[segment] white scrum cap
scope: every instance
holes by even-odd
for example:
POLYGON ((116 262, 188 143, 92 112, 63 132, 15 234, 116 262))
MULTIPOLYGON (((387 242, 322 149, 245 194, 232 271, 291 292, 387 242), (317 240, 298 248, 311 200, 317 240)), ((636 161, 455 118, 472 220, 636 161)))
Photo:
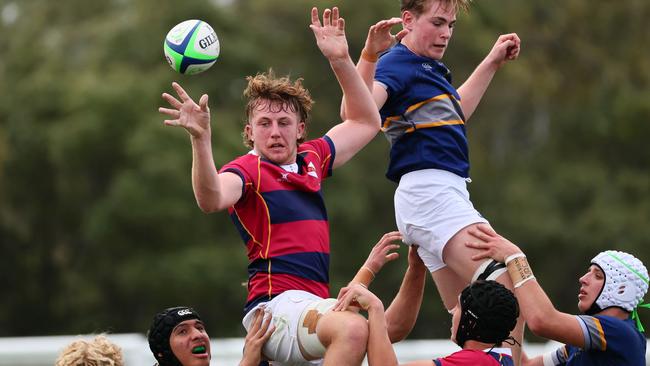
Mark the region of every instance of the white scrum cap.
POLYGON ((599 266, 605 274, 605 282, 601 293, 596 300, 595 304, 598 308, 603 309, 614 306, 619 307, 627 311, 632 312, 642 300, 648 289, 648 271, 642 262, 632 255, 624 252, 609 250, 600 253, 592 259, 591 263, 599 266))

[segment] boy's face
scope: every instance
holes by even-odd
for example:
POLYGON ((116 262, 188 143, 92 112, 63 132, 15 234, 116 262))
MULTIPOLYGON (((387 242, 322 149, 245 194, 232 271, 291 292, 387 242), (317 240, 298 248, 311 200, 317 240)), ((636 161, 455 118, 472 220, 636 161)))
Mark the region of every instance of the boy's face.
POLYGON ((305 123, 299 120, 299 116, 297 112, 291 110, 287 105, 283 105, 262 100, 253 111, 249 121, 245 128, 248 138, 253 141, 253 147, 257 154, 278 165, 290 164, 296 162, 297 146, 297 141, 304 135, 305 123))
POLYGON ((197 319, 191 319, 179 323, 172 331, 169 341, 172 352, 183 366, 208 366, 211 357, 210 346, 210 341, 205 329, 203 322, 197 319))
POLYGON ((410 11, 404 11, 402 16, 404 27, 409 30, 408 39, 409 48, 418 55, 427 57, 438 60, 442 59, 451 37, 456 20, 456 11, 453 7, 438 0, 431 0, 424 12, 418 16, 410 11))
POLYGON ((601 269, 596 265, 591 265, 586 274, 579 279, 580 286, 581 285, 578 297, 578 307, 581 312, 586 312, 596 300, 604 285, 605 276, 601 269))

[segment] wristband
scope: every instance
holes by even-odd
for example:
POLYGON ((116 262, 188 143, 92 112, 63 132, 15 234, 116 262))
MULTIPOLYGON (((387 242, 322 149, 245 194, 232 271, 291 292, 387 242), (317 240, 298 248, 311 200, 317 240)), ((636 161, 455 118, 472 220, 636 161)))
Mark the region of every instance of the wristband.
POLYGON ((525 257, 527 256, 524 253, 520 252, 511 255, 505 258, 504 262, 506 266, 507 266, 510 261, 516 258, 525 257))
POLYGON ((535 279, 535 276, 533 275, 513 285, 515 289, 520 287, 521 286, 526 282, 530 280, 535 279))
POLYGON ((361 267, 361 269, 365 269, 366 270, 371 274, 372 274, 372 276, 373 280, 376 276, 375 272, 367 266, 365 266, 365 265, 361 267))
POLYGON ((375 54, 369 53, 365 47, 362 51, 361 55, 361 59, 362 59, 368 62, 373 63, 377 62, 378 58, 379 57, 375 54))
POLYGON ((359 270, 351 282, 352 283, 358 283, 362 285, 363 287, 367 288, 372 281, 374 280, 375 276, 375 274, 371 269, 364 265, 359 270))
POLYGON ((510 256, 507 262, 507 269, 512 282, 515 287, 516 288, 522 285, 527 281, 534 278, 532 271, 528 263, 526 256, 522 254, 513 258, 510 256))

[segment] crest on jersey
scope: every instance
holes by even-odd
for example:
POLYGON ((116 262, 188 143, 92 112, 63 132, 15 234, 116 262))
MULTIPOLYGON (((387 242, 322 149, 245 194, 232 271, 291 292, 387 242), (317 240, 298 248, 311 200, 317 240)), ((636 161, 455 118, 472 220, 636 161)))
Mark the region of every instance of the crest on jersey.
POLYGON ((314 162, 309 162, 309 163, 307 167, 307 174, 316 178, 318 178, 318 176, 316 172, 316 169, 313 163, 314 162))
POLYGON ((289 172, 281 172, 281 177, 277 179, 277 181, 282 182, 289 182, 289 172))

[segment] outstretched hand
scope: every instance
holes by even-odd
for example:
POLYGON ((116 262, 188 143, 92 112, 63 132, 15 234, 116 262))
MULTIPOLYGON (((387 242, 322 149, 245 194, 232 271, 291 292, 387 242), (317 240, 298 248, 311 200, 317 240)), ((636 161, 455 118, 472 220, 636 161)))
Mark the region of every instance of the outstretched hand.
POLYGON ((264 345, 272 335, 275 329, 275 325, 271 325, 271 321, 272 319, 270 314, 265 318, 266 313, 263 308, 257 308, 252 324, 245 339, 244 352, 243 357, 239 365, 242 366, 258 366, 262 360, 262 350, 264 345))
POLYGON ((311 22, 310 27, 314 33, 318 47, 326 58, 331 61, 348 58, 349 57, 347 40, 345 34, 345 20, 339 16, 339 10, 336 6, 332 9, 325 9, 323 12, 323 20, 322 25, 319 17, 318 10, 315 6, 311 12, 311 22))
POLYGON ((374 25, 369 28, 368 34, 365 45, 365 49, 369 54, 376 55, 386 50, 394 45, 410 32, 406 29, 401 30, 396 34, 391 34, 391 28, 396 25, 402 22, 401 18, 394 17, 394 18, 379 21, 374 25))
POLYGON ((517 59, 520 52, 521 42, 517 34, 515 33, 500 35, 489 54, 488 54, 486 58, 489 62, 495 63, 499 67, 503 66, 507 62, 517 59))
POLYGON ((366 267, 372 271, 373 275, 377 275, 384 265, 389 262, 399 258, 399 253, 389 251, 396 250, 401 246, 399 244, 395 244, 394 242, 402 239, 401 235, 398 231, 394 231, 384 234, 382 237, 372 249, 364 265, 366 267))
POLYGON ((174 126, 181 127, 188 131, 193 138, 210 137, 210 113, 208 105, 208 95, 203 93, 197 105, 194 101, 178 83, 173 82, 172 86, 180 98, 180 101, 173 96, 167 93, 162 93, 162 98, 170 104, 172 108, 159 107, 159 112, 167 115, 173 118, 164 120, 164 124, 168 126, 174 126))
POLYGON ((472 256, 472 260, 480 260, 490 258, 503 263, 508 256, 522 252, 517 246, 505 238, 496 233, 489 225, 481 224, 476 228, 472 228, 468 231, 470 235, 481 241, 465 242, 466 247, 482 250, 480 253, 472 256))

